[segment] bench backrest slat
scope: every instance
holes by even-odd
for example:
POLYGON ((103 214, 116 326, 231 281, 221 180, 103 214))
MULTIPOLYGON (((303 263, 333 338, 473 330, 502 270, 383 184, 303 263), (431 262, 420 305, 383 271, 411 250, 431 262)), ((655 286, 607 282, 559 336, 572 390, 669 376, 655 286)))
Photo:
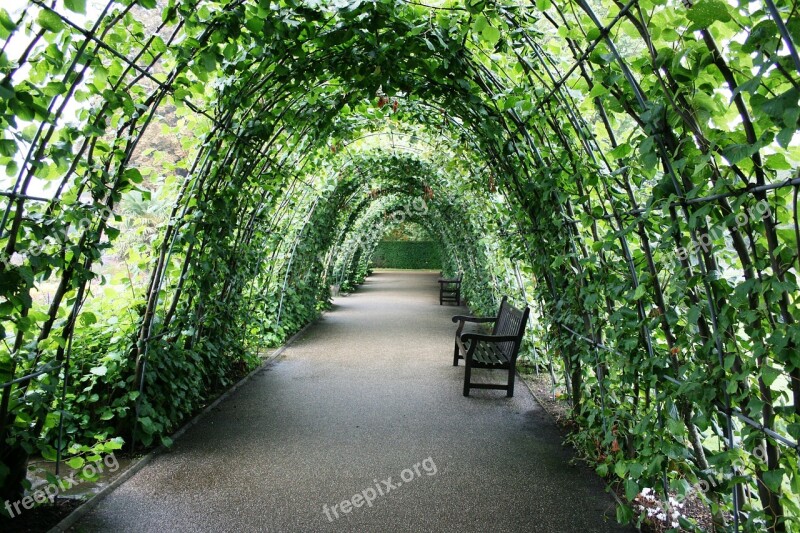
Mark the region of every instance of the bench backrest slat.
POLYGON ((522 311, 509 304, 505 296, 501 303, 500 309, 492 333, 493 335, 512 336, 517 337, 516 341, 512 341, 500 343, 496 346, 510 359, 514 357, 519 348, 519 344, 524 334, 529 308, 527 307, 522 311))

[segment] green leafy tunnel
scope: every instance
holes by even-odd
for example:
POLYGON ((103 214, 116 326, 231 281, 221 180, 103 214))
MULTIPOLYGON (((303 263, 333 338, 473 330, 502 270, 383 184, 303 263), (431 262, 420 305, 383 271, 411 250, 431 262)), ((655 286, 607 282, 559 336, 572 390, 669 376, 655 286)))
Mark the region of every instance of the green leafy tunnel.
POLYGON ((365 279, 376 243, 398 224, 419 224, 441 246, 445 274, 464 273, 464 292, 473 312, 491 314, 503 294, 534 309, 521 359, 548 375, 570 404, 572 440, 608 481, 620 485, 628 501, 619 507, 619 520, 637 520, 631 502, 651 486, 663 497, 696 492, 710 507, 717 528, 800 531, 800 349, 798 294, 800 151, 800 16, 794 1, 591 0, 428 0, 121 0, 16 0, 0 9, 0 162, 3 166, 0 231, 0 498, 20 495, 28 457, 73 461, 131 444, 156 445, 205 402, 259 363, 265 346, 278 346, 329 305, 332 287, 350 291, 365 279))

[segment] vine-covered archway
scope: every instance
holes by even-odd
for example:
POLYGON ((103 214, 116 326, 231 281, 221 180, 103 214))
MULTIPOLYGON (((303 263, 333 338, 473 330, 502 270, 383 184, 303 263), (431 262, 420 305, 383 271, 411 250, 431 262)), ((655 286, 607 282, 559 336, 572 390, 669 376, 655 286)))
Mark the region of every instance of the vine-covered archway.
MULTIPOLYGON (((465 272, 465 294, 475 312, 490 312, 504 293, 535 308, 525 350, 528 359, 568 390, 576 443, 608 481, 620 481, 630 502, 645 488, 682 496, 700 486, 719 527, 798 531, 800 409, 798 161, 800 19, 792 2, 516 0, 155 1, 20 0, 0 9, 0 162, 3 166, 0 281, 0 483, 4 499, 20 493, 26 459, 34 453, 59 462, 128 445, 158 443, 190 413, 257 363, 262 346, 280 344, 329 305, 331 286, 351 288, 365 279, 372 251, 383 232, 401 219, 417 222, 441 243, 446 273, 465 272)), ((632 519, 632 506, 621 505, 618 518, 632 519)))

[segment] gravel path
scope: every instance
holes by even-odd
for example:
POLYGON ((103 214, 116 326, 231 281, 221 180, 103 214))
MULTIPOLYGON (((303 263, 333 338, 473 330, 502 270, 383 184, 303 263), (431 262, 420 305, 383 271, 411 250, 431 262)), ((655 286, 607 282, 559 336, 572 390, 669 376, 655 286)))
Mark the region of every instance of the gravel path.
POLYGON ((353 295, 335 299, 334 308, 281 355, 188 431, 174 445, 104 499, 73 529, 77 531, 394 531, 479 532, 530 531, 553 532, 627 531, 616 524, 613 501, 596 475, 585 467, 570 465, 571 451, 563 446, 557 428, 520 381, 511 400, 501 391, 473 390, 469 399, 462 396, 463 365, 452 367, 453 315, 467 310, 438 305, 438 287, 434 273, 377 272, 353 295))

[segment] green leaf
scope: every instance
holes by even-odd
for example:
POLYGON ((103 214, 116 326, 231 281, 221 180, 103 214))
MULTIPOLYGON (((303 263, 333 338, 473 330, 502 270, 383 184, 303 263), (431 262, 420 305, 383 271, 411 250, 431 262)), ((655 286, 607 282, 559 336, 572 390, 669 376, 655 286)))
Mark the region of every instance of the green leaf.
POLYGON ((48 96, 52 97, 52 96, 64 94, 68 92, 67 86, 62 82, 57 82, 53 81, 48 83, 44 89, 44 93, 48 96))
POLYGON ((146 434, 151 435, 157 431, 155 426, 152 421, 150 417, 139 417, 139 423, 143 430, 146 434))
POLYGON ((638 479, 641 475, 645 468, 645 465, 635 462, 630 462, 627 466, 628 470, 630 474, 633 479, 638 479))
POLYGON ((724 148, 721 153, 728 161, 732 166, 744 159, 752 156, 760 147, 756 144, 733 144, 724 148))
POLYGON ((105 230, 106 235, 108 236, 109 240, 113 241, 114 240, 119 236, 120 232, 121 231, 117 228, 111 227, 112 226, 107 226, 105 230))
POLYGON ((765 158, 765 166, 768 168, 778 170, 790 170, 792 167, 792 165, 788 163, 784 155, 779 153, 771 154, 765 158))
POLYGON ((763 472, 763 479, 764 483, 771 492, 775 493, 780 492, 781 485, 784 475, 784 469, 780 468, 779 469, 767 471, 763 472))
POLYGON ((635 481, 631 479, 627 479, 625 482, 625 496, 628 501, 633 501, 635 497, 639 494, 639 486, 635 481))
POLYGON ((81 324, 84 326, 88 326, 97 323, 97 318, 95 314, 91 312, 83 312, 80 317, 81 324))
POLYGON ((57 453, 54 447, 47 445, 45 445, 40 448, 40 452, 43 458, 48 461, 57 461, 57 453))
POLYGON ((604 95, 608 93, 608 89, 603 85, 599 83, 596 83, 591 90, 587 95, 588 98, 593 98, 598 97, 604 95))
POLYGON ((646 293, 646 286, 642 284, 641 284, 637 286, 635 291, 633 295, 633 300, 638 300, 642 298, 646 293))
POLYGON ((0 139, 0 155, 8 157, 12 157, 16 154, 17 150, 17 145, 16 141, 7 139, 0 139))
POLYGON ((691 29, 694 30, 707 28, 716 21, 727 22, 731 20, 731 16, 726 3, 720 0, 701 0, 688 10, 687 18, 694 23, 691 29))
POLYGON ((639 147, 640 158, 645 169, 654 169, 658 163, 659 157, 656 149, 655 140, 653 137, 648 137, 642 141, 639 147))
POLYGON ((628 524, 632 520, 634 515, 633 511, 631 507, 627 505, 619 505, 616 509, 616 518, 618 523, 623 524, 628 524))
POLYGON ((0 99, 5 100, 10 100, 15 97, 15 92, 14 88, 8 80, 0 84, 0 99))
MULTIPOLYGON (((767 99, 759 95, 752 100, 754 109, 758 109, 764 113, 777 121, 782 121, 787 110, 796 110, 800 99, 800 90, 792 88, 781 93, 774 97, 767 99)), ((796 126, 796 123, 790 123, 786 126, 796 126)))
POLYGON ((627 471, 627 466, 624 460, 621 460, 616 462, 614 469, 615 474, 620 478, 624 478, 627 471))
POLYGON ((65 7, 70 10, 82 14, 86 14, 86 0, 64 0, 65 7))
POLYGON ((14 114, 19 118, 26 121, 33 121, 36 117, 36 113, 29 96, 27 93, 18 93, 16 98, 10 101, 9 106, 14 114))
POLYGON ((728 371, 732 368, 736 358, 736 354, 731 353, 725 356, 723 363, 723 370, 728 371))
POLYGON ((12 20, 8 12, 4 9, 0 8, 0 39, 7 39, 16 28, 16 26, 12 20))
POLYGON ((143 177, 140 171, 136 168, 128 168, 124 173, 124 177, 130 182, 136 184, 142 183, 143 177))
POLYGON ((246 22, 245 20, 245 25, 251 32, 256 34, 260 34, 262 30, 264 25, 264 21, 260 18, 256 17, 247 17, 246 22))
POLYGON ((616 159, 620 159, 625 157, 629 155, 634 149, 627 143, 623 143, 618 146, 609 153, 609 157, 616 159))
POLYGON ((500 40, 501 34, 500 30, 492 26, 487 25, 481 32, 481 38, 485 41, 491 46, 493 46, 500 40))
POLYGON ((775 368, 768 365, 765 365, 761 370, 761 376, 765 384, 770 387, 781 374, 781 371, 775 368))
POLYGON ((201 54, 200 63, 206 72, 214 72, 217 68, 217 60, 216 55, 210 52, 205 52, 201 54))
MULTIPOLYGON (((104 444, 104 450, 107 452, 115 450, 121 449, 124 444, 124 440, 120 437, 115 437, 109 441, 104 444)), ((132 400, 136 398, 131 397, 132 400)))
POLYGON ((75 469, 79 469, 84 466, 85 462, 85 460, 81 457, 74 457, 65 462, 72 468, 75 469))
POLYGON ((667 421, 667 426, 669 430, 672 435, 677 436, 683 435, 684 431, 684 424, 676 419, 670 418, 667 421))
POLYGON ((106 366, 98 366, 90 369, 90 372, 95 375, 100 376, 105 376, 107 374, 108 370, 106 366))
POLYGON ((752 28, 745 42, 742 47, 742 51, 749 54, 755 51, 763 45, 767 41, 778 38, 778 28, 774 21, 770 20, 764 20, 752 28))
POLYGON ((12 160, 7 163, 6 168, 6 175, 10 177, 16 176, 19 170, 19 167, 16 161, 12 160))
POLYGON ((536 0, 536 4, 537 8, 541 11, 544 11, 548 9, 552 6, 551 0, 536 0))
POLYGON ((37 21, 40 26, 45 29, 54 33, 58 33, 64 29, 64 23, 58 15, 51 10, 43 8, 40 12, 37 21))
POLYGON ((795 133, 795 129, 791 127, 788 127, 783 129, 777 134, 776 139, 780 146, 784 148, 788 148, 791 141, 795 133))
POLYGON ((482 12, 486 4, 485 0, 468 0, 466 7, 470 13, 475 14, 482 12))
POLYGON ((49 319, 49 315, 48 314, 41 311, 33 310, 31 311, 30 311, 28 316, 30 317, 37 322, 41 322, 45 321, 49 319))

